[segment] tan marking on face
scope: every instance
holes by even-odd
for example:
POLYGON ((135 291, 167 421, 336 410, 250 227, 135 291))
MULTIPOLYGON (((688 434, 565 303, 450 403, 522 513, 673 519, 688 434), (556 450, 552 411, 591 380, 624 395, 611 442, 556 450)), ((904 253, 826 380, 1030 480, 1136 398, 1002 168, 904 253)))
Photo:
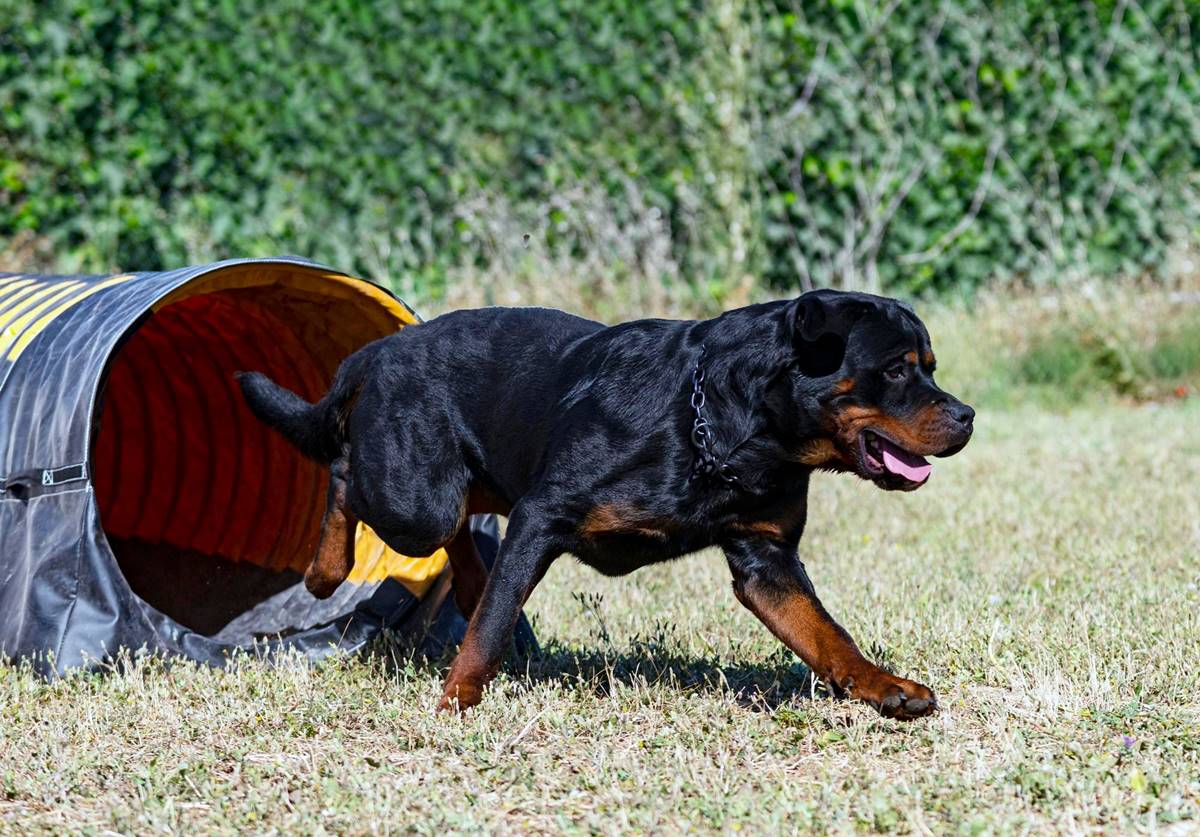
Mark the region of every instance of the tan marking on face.
POLYGON ((661 540, 667 540, 667 522, 655 519, 628 506, 611 504, 598 506, 588 512, 578 530, 580 535, 586 538, 593 538, 604 535, 636 535, 661 540))
POLYGON ((853 390, 855 383, 854 379, 850 378, 846 378, 838 382, 834 385, 834 391, 835 395, 843 395, 848 393, 853 390))
POLYGON ((918 353, 914 351, 910 351, 904 354, 904 359, 907 363, 915 365, 918 360, 918 353))
POLYGON ((847 447, 855 445, 861 432, 866 429, 876 429, 912 453, 923 456, 941 452, 946 446, 943 434, 940 407, 930 404, 917 411, 910 420, 903 420, 883 412, 879 408, 870 406, 848 406, 834 416, 840 438, 847 447))
POLYGON ((926 350, 923 356, 923 363, 927 366, 934 366, 936 363, 936 359, 932 350, 926 350))

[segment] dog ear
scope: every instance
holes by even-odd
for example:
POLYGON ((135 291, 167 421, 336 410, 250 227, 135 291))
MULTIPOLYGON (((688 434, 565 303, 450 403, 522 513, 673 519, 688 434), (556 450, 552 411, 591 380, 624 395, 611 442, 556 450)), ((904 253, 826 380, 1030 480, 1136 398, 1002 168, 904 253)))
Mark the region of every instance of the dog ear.
POLYGON ((844 362, 848 336, 853 326, 867 311, 867 304, 853 294, 829 290, 817 290, 801 295, 788 309, 793 346, 798 369, 808 377, 825 377, 838 371, 844 362))

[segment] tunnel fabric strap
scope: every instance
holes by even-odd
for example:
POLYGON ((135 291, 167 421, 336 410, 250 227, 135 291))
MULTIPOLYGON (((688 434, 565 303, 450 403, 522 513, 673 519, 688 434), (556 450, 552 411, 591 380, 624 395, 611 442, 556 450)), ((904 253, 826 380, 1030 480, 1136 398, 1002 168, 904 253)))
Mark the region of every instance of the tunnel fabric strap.
POLYGON ((53 486, 87 479, 87 468, 86 463, 77 463, 77 464, 42 470, 40 484, 44 486, 53 486))
POLYGON ((0 493, 9 493, 25 497, 50 493, 40 489, 52 488, 61 485, 87 480, 88 475, 86 462, 55 468, 33 469, 12 474, 0 478, 0 493))

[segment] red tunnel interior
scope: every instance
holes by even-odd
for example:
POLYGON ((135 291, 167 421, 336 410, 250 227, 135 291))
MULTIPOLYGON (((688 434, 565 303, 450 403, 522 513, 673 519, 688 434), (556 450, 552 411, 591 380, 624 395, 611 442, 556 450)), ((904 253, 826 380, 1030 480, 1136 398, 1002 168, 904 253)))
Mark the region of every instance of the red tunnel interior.
POLYGON ((332 278, 300 266, 241 266, 207 276, 167 298, 128 338, 110 361, 100 401, 92 459, 92 474, 105 533, 131 586, 144 600, 191 628, 210 634, 256 602, 296 582, 316 549, 328 475, 327 468, 307 460, 248 411, 233 376, 236 371, 258 370, 311 401, 323 395, 339 363, 357 348, 402 326, 395 303, 387 307, 379 290, 343 277, 332 278))

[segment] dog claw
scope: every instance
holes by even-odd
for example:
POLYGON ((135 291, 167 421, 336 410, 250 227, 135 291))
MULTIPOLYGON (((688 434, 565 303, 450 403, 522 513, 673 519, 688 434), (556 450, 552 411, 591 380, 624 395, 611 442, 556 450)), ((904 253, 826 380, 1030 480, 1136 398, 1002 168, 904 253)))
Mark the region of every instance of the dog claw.
POLYGON ((930 706, 931 701, 921 698, 906 700, 904 707, 906 713, 917 715, 923 715, 930 706))
POLYGON ((884 717, 905 721, 912 720, 932 714, 938 708, 936 698, 930 690, 923 686, 907 681, 903 681, 889 685, 889 693, 880 699, 873 699, 863 696, 884 717))

